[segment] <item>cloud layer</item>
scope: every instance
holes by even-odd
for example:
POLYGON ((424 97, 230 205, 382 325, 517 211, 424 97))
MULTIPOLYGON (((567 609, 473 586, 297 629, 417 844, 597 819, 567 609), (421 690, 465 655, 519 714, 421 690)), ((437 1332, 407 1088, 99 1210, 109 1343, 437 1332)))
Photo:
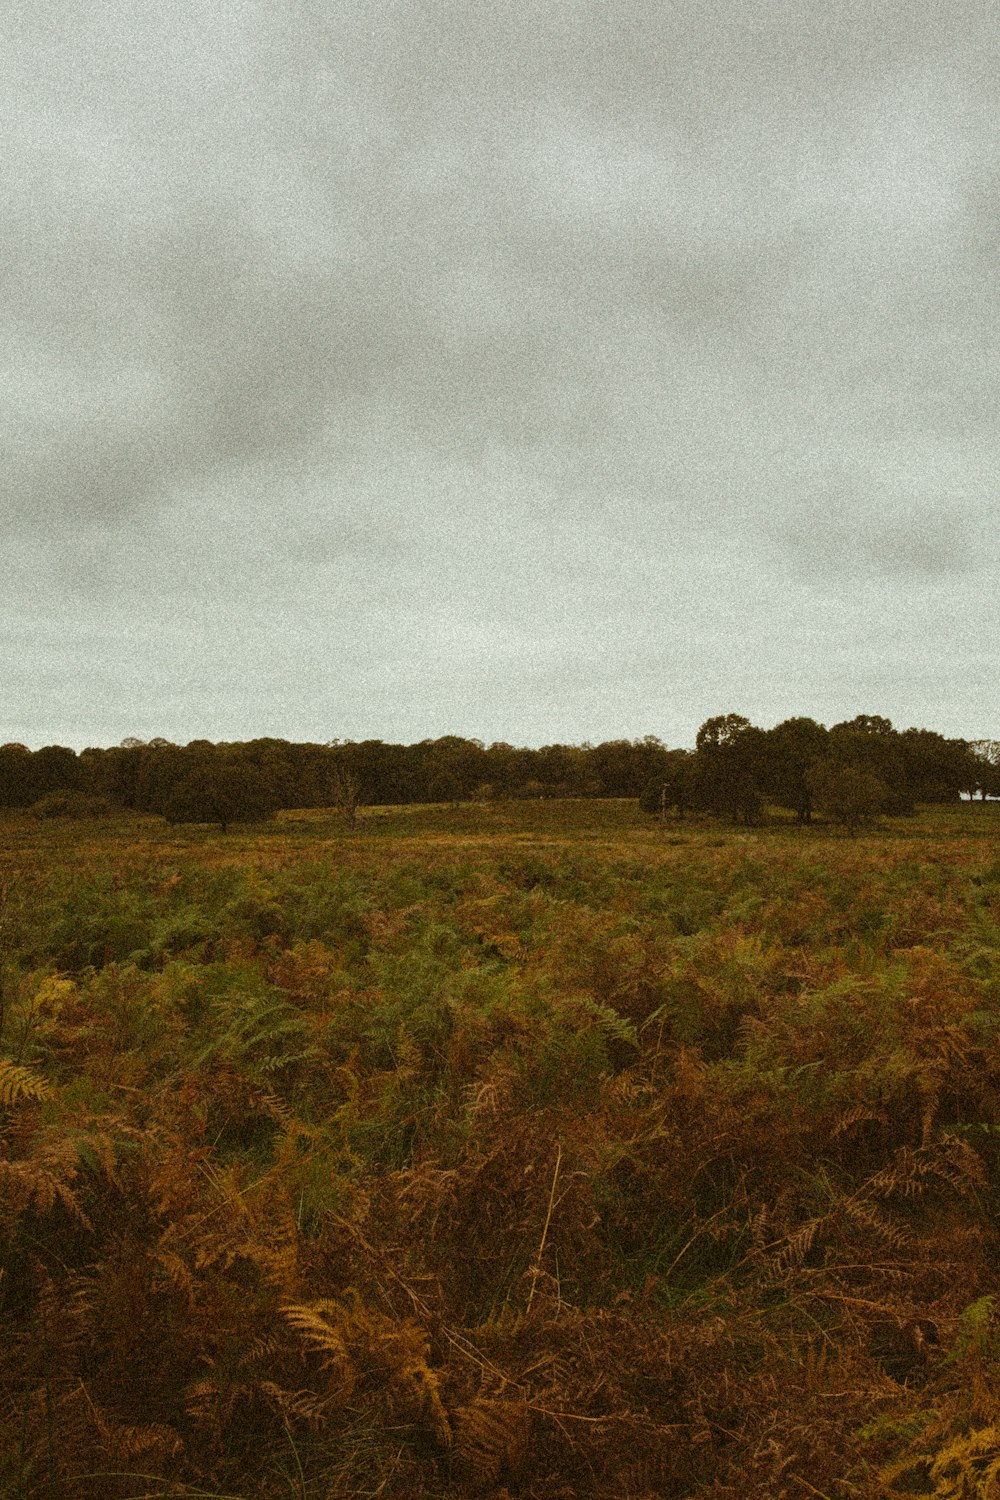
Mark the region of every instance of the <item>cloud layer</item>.
POLYGON ((0 417, 5 547, 0 569, 6 695, 0 738, 104 744, 124 735, 418 738, 447 731, 534 742, 656 732, 684 744, 707 713, 737 708, 769 723, 793 711, 834 719, 866 708, 957 733, 991 733, 997 440, 998 38, 993 5, 840 3, 826 8, 763 0, 710 9, 698 4, 318 4, 97 8, 68 2, 25 5, 11 16, 0 110, 4 132, 0 417))

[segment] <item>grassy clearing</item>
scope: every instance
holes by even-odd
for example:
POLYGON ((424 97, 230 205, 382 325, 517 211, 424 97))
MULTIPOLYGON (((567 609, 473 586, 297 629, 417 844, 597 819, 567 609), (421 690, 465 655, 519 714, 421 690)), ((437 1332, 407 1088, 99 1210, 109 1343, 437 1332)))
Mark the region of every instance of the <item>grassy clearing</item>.
POLYGON ((8 818, 0 833, 0 1497, 295 1496, 594 1496, 991 1495, 1000 1458, 995 1264, 1000 1158, 1000 822, 995 806, 936 809, 860 838, 780 822, 747 833, 696 821, 655 826, 630 803, 584 801, 378 809, 348 834, 325 814, 299 813, 230 836, 143 819, 75 824, 8 818))

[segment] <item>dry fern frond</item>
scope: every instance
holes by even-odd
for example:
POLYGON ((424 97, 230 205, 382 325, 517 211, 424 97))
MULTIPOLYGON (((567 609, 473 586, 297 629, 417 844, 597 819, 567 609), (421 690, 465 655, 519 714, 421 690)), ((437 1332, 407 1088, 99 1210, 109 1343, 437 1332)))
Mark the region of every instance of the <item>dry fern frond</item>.
POLYGON ((438 1377, 430 1367, 427 1333, 412 1320, 394 1320, 356 1300, 352 1307, 325 1299, 308 1304, 286 1303, 281 1311, 305 1343, 322 1356, 322 1369, 329 1372, 332 1388, 326 1398, 346 1402, 362 1379, 380 1388, 401 1419, 424 1428, 444 1446, 451 1444, 451 1427, 441 1399, 438 1377))
POLYGON ((933 1495, 938 1500, 991 1500, 1000 1490, 1000 1426, 989 1425, 951 1436, 936 1451, 910 1452, 883 1466, 878 1473, 879 1482, 894 1494, 933 1495))
POLYGON ((865 1189, 885 1198, 898 1194, 904 1197, 916 1198, 926 1191, 932 1179, 946 1182, 960 1196, 970 1196, 986 1184, 986 1168, 980 1155, 966 1142, 954 1135, 945 1134, 940 1141, 915 1149, 904 1146, 896 1150, 891 1164, 871 1178, 865 1185, 865 1189))
POLYGON ((895 1224, 883 1217, 869 1201, 845 1196, 838 1205, 849 1217, 869 1229, 878 1240, 896 1250, 902 1250, 912 1244, 912 1238, 895 1224))
POLYGON ((945 1133, 936 1145, 929 1169, 933 1174, 945 1181, 961 1196, 968 1196, 985 1187, 988 1180, 987 1169, 982 1157, 968 1142, 953 1134, 945 1133))
POLYGON ((801 1264, 805 1256, 815 1243, 822 1227, 827 1221, 826 1215, 807 1221, 787 1237, 781 1248, 772 1258, 773 1269, 780 1275, 784 1275, 793 1267, 801 1264))
POLYGON ((283 1305, 282 1311, 287 1320, 299 1331, 314 1348, 337 1359, 346 1355, 346 1347, 342 1333, 331 1322, 331 1318, 341 1322, 344 1315, 343 1309, 335 1301, 324 1299, 308 1305, 291 1303, 283 1305))
POLYGON ((167 1285, 177 1288, 183 1295, 190 1309, 195 1306, 195 1280, 188 1265, 180 1255, 166 1248, 161 1248, 154 1253, 153 1262, 163 1271, 167 1285))
POLYGON ((309 1390, 287 1391, 270 1381, 261 1381, 259 1391, 269 1406, 284 1418, 302 1422, 313 1428, 322 1427, 328 1420, 333 1406, 328 1398, 319 1396, 309 1390))
POLYGON ((183 1442, 180 1436, 174 1429, 163 1424, 122 1425, 111 1422, 102 1417, 99 1426, 110 1458, 117 1463, 127 1464, 139 1459, 149 1462, 161 1461, 178 1455, 183 1449, 183 1442))
POLYGON ((888 1125, 888 1117, 883 1110, 873 1108, 867 1105, 859 1104, 844 1112, 835 1121, 830 1132, 830 1138, 835 1139, 857 1124, 865 1122, 878 1123, 884 1125, 888 1125))
POLYGON ((525 1403, 499 1400, 478 1400, 454 1411, 451 1416, 453 1436, 453 1463, 456 1476, 473 1493, 493 1489, 504 1479, 516 1479, 525 1467, 531 1441, 531 1412, 525 1403))
POLYGON ((962 1500, 969 1494, 986 1497, 997 1493, 1000 1476, 1000 1427, 992 1425, 951 1438, 937 1453, 931 1465, 930 1478, 935 1481, 934 1495, 962 1500))
POLYGON ((69 1186, 47 1167, 38 1162, 30 1161, 0 1161, 0 1198, 6 1200, 3 1211, 19 1214, 32 1208, 41 1213, 48 1213, 59 1203, 74 1218, 89 1228, 90 1222, 69 1186))
POLYGON ((51 1096, 51 1088, 45 1080, 27 1068, 0 1057, 0 1106, 7 1108, 22 1099, 42 1100, 51 1096))
POLYGON ((342 1401, 349 1400, 357 1379, 357 1372, 346 1342, 343 1329, 336 1324, 344 1322, 344 1310, 334 1301, 322 1300, 309 1305, 291 1303, 283 1305, 282 1312, 291 1325, 311 1348, 322 1356, 321 1368, 329 1373, 335 1395, 342 1401))

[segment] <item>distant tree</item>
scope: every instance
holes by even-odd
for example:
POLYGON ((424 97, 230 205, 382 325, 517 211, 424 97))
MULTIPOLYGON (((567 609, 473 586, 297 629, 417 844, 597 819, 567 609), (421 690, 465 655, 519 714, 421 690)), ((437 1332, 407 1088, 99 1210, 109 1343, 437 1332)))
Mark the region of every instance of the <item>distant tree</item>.
POLYGON ((423 743, 423 765, 426 800, 434 801, 467 799, 478 785, 486 778, 489 762, 486 750, 481 741, 465 739, 457 736, 446 736, 423 743), (438 778, 452 778, 459 788, 453 797, 433 795, 432 788, 438 778))
POLYGON ((889 736, 895 733, 891 720, 883 716, 875 715, 860 714, 848 721, 843 721, 831 727, 831 734, 841 730, 846 730, 860 734, 889 736))
POLYGON ((809 717, 795 717, 785 720, 766 733, 763 754, 765 789, 778 805, 794 811, 802 824, 812 820, 813 794, 807 774, 827 754, 828 732, 822 725, 809 717))
POLYGON ((853 836, 860 827, 870 825, 884 809, 890 796, 885 784, 868 771, 855 766, 840 764, 834 760, 826 760, 813 767, 807 774, 816 807, 829 819, 842 825, 853 836))
POLYGON ((25 807, 32 799, 32 788, 30 770, 32 753, 23 744, 11 742, 0 746, 0 807, 25 807))
POLYGON ((268 737, 253 740, 235 747, 238 758, 255 767, 272 788, 278 807, 287 808, 296 805, 294 772, 289 754, 291 748, 287 741, 268 737))
POLYGON ((655 815, 660 814, 667 805, 665 776, 660 775, 650 779, 642 790, 639 799, 640 808, 645 812, 655 815))
POLYGON ((696 738, 694 794, 698 803, 714 813, 747 824, 760 824, 764 815, 762 788, 766 755, 766 735, 742 715, 726 714, 707 720, 700 728, 696 738))
POLYGON ((977 793, 983 801, 989 796, 1000 796, 1000 740, 983 738, 969 741, 964 789, 974 798, 977 793))
POLYGON ((524 791, 534 782, 541 782, 546 796, 574 796, 599 794, 602 789, 602 780, 594 760, 597 751, 591 746, 580 747, 562 744, 550 744, 535 750, 523 752, 521 784, 524 791))
POLYGON ((130 803, 139 810, 153 813, 162 812, 177 786, 204 763, 215 763, 219 753, 214 750, 207 756, 197 751, 183 750, 176 746, 154 747, 152 742, 131 754, 134 761, 130 803))
POLYGON ((53 745, 44 747, 31 755, 29 765, 30 800, 34 802, 50 791, 78 790, 82 777, 82 768, 79 760, 73 750, 62 746, 53 745))
POLYGON ((871 715, 859 715, 855 719, 834 725, 829 732, 829 756, 843 766, 866 772, 882 783, 885 789, 885 804, 882 811, 898 815, 913 813, 914 796, 901 746, 901 738, 887 718, 871 715))
POLYGON ((203 822, 218 824, 224 834, 231 823, 263 821, 273 816, 277 805, 275 794, 263 775, 250 764, 220 758, 206 763, 191 771, 174 788, 162 809, 168 823, 203 822))
POLYGON ((634 741, 622 740, 605 742, 594 747, 588 754, 589 767, 599 783, 601 795, 615 797, 639 797, 652 778, 659 774, 665 774, 668 752, 662 742, 654 736, 647 736, 644 740, 634 741))
POLYGON ((458 778, 453 772, 446 770, 441 770, 432 777, 428 786, 428 801, 435 803, 449 803, 456 804, 462 800, 462 787, 458 778))
POLYGON ((899 735, 897 741, 904 765, 911 795, 917 803, 944 803, 958 801, 961 791, 966 790, 969 778, 970 756, 968 743, 960 739, 948 739, 934 731, 912 728, 899 735))
POLYGON ((113 811, 113 806, 106 798, 71 789, 51 791, 46 793, 32 805, 31 811, 36 816, 42 818, 57 818, 84 819, 105 817, 113 811))
POLYGON ((526 779, 521 770, 523 753, 507 742, 494 742, 488 746, 485 753, 487 766, 485 784, 490 784, 494 789, 493 795, 498 798, 508 796, 526 779))
POLYGON ((542 800, 551 795, 550 789, 541 781, 537 779, 528 779, 518 789, 518 798, 525 800, 542 800))

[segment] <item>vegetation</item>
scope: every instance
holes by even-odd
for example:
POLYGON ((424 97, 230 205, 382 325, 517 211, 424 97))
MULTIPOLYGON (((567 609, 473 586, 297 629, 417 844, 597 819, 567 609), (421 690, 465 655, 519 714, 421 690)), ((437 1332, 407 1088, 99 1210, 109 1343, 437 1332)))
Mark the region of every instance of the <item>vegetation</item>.
POLYGON ((161 739, 81 752, 53 745, 34 752, 19 744, 0 745, 0 807, 53 809, 52 797, 88 797, 94 805, 164 815, 174 822, 257 822, 279 808, 336 807, 351 828, 361 806, 569 797, 640 798, 649 810, 701 811, 756 827, 769 804, 794 811, 803 825, 810 822, 819 787, 854 787, 853 795, 826 795, 826 811, 855 808, 863 784, 870 809, 844 817, 852 827, 879 813, 907 814, 919 803, 949 803, 963 796, 1000 795, 1000 743, 951 739, 924 728, 897 732, 886 718, 864 714, 828 729, 809 718, 794 717, 765 732, 732 712, 709 719, 698 732, 695 750, 669 749, 655 736, 580 746, 554 745, 528 750, 448 736, 407 746, 381 742, 298 744, 276 739, 217 745, 199 739, 183 747, 161 739))
MULTIPOLYGON (((1000 1197, 1000 818, 992 804, 924 808, 853 838, 825 821, 804 825, 789 786, 787 822, 733 799, 734 828, 701 811, 659 821, 630 800, 520 800, 344 811, 297 812, 237 833, 122 814, 78 821, 7 812, 0 846, 0 1497, 121 1500, 131 1496, 340 1497, 768 1497, 994 1496, 1000 1469, 1000 1312, 995 1305, 1000 1197)), ((715 736, 720 757, 745 730, 715 736)))

